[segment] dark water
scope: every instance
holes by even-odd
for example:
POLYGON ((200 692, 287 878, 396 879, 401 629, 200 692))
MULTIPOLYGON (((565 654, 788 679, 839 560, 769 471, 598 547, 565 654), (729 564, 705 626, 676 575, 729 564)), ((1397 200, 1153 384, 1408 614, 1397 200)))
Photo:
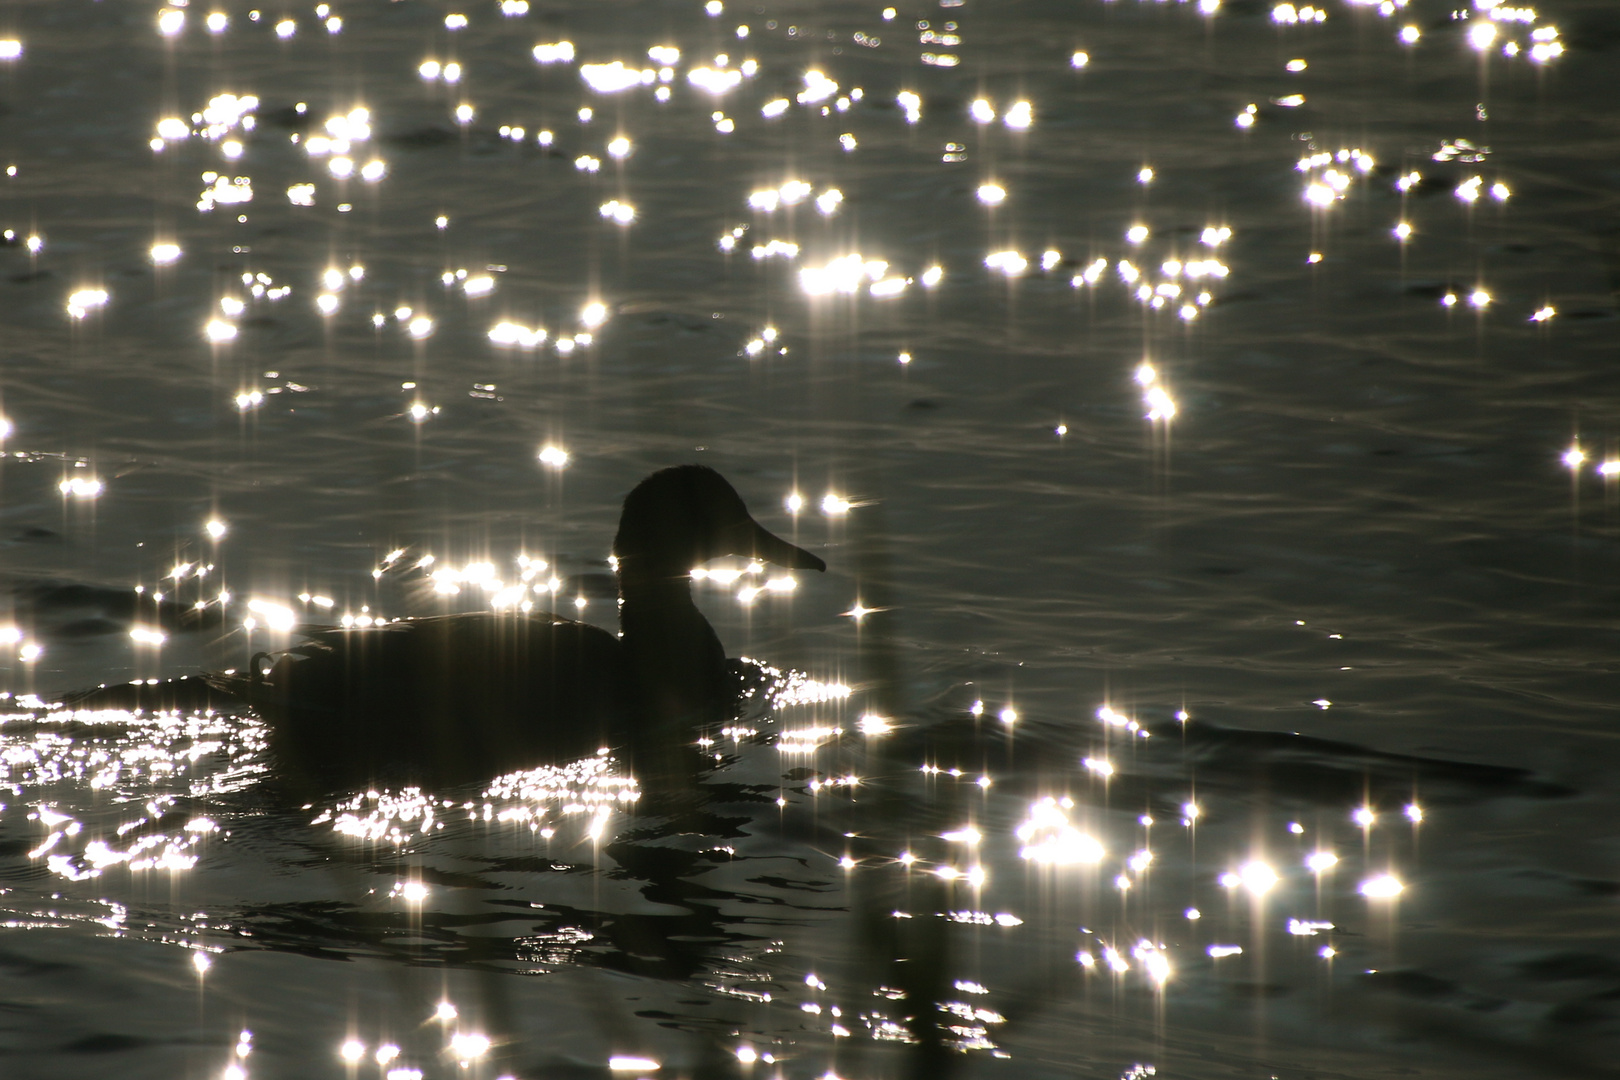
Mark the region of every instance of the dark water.
POLYGON ((1112 1077, 1612 1076, 1620 1043, 1615 767, 1618 434, 1615 96, 1620 17, 1599 0, 1528 6, 1323 1, 1324 22, 1286 23, 1271 3, 1001 2, 906 6, 655 3, 451 7, 404 2, 251 10, 191 6, 171 37, 151 4, 12 4, 0 27, 23 51, 0 65, 0 182, 3 448, 0 768, 0 1074, 8 1077, 579 1076, 1112 1077), (830 569, 773 592, 760 574, 696 587, 728 649, 778 669, 781 699, 694 789, 638 788, 608 759, 444 792, 290 794, 249 712, 159 714, 46 707, 80 687, 230 667, 291 640, 278 622, 475 609, 525 597, 612 626, 609 548, 620 498, 647 471, 686 460, 719 468, 769 527, 824 556, 830 569), (598 94, 581 67, 621 60, 651 82, 598 94), (688 74, 750 70, 720 97, 688 74), (198 205, 219 178, 252 201, 198 205), (539 65, 535 45, 568 41, 574 59, 539 65), (424 60, 463 65, 454 84, 418 73, 424 60))

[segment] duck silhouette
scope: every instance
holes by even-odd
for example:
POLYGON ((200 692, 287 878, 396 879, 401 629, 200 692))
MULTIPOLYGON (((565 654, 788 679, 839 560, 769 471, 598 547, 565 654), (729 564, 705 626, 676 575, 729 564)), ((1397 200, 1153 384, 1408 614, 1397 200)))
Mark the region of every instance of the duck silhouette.
POLYGON ((755 558, 793 569, 825 570, 822 559, 774 535, 753 520, 739 494, 719 473, 702 465, 681 465, 656 472, 639 483, 626 498, 613 548, 619 587, 620 635, 557 616, 486 612, 406 619, 370 628, 304 630, 305 641, 283 652, 256 656, 248 674, 208 676, 210 685, 246 701, 269 722, 271 750, 301 780, 366 782, 377 777, 440 784, 491 777, 517 769, 575 759, 607 746, 649 761, 673 762, 692 744, 691 728, 725 718, 736 707, 740 685, 717 635, 691 598, 691 569, 711 559, 729 555, 755 558))

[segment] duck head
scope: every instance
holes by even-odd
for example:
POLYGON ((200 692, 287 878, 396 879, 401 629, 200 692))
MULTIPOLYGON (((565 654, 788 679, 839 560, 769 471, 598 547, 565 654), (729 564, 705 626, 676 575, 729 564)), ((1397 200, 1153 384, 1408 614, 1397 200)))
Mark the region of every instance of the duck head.
POLYGON ((693 568, 714 558, 728 555, 754 558, 788 568, 825 571, 824 560, 770 533, 752 518, 739 494, 719 473, 705 466, 682 465, 655 472, 635 487, 626 498, 614 546, 621 582, 630 585, 687 578, 693 568))
POLYGON ((614 546, 620 589, 621 648, 636 720, 634 730, 645 752, 679 756, 689 745, 676 736, 694 725, 722 719, 737 695, 721 642, 693 601, 691 570, 708 560, 727 555, 755 558, 793 569, 825 570, 823 560, 770 533, 751 518, 740 496, 725 479, 707 466, 685 465, 658 471, 641 482, 626 498, 614 546))

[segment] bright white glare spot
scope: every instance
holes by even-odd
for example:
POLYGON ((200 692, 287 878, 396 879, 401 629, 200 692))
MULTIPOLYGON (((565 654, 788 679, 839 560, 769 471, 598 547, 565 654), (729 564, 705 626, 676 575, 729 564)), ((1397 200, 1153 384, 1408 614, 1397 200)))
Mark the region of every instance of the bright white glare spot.
POLYGON ((199 975, 206 973, 212 965, 212 959, 207 953, 200 951, 194 951, 192 957, 192 965, 199 975))
POLYGON ((1004 114, 1003 122, 1009 129, 1024 130, 1032 126, 1033 120, 1033 109, 1031 103, 1027 101, 1018 101, 1004 114))
POLYGON ((259 391, 250 391, 238 394, 234 400, 240 411, 246 411, 262 404, 265 396, 259 391))
POLYGON ((268 628, 278 632, 289 632, 295 629, 298 623, 297 615, 289 608, 284 605, 260 598, 251 598, 247 605, 249 610, 263 617, 268 628))
POLYGON ((340 1057, 347 1062, 353 1063, 358 1062, 365 1052, 365 1044, 355 1039, 349 1039, 342 1044, 339 1050, 340 1057))
POLYGON ((169 243, 154 244, 150 251, 151 258, 154 263, 160 265, 170 264, 178 260, 182 254, 182 250, 177 244, 169 243))
POLYGON ((1469 302, 1471 306, 1477 309, 1482 309, 1490 304, 1492 298, 1488 291, 1481 289, 1477 289, 1469 294, 1469 302))
POLYGON ((1084 67, 1088 65, 1090 60, 1089 54, 1084 51, 1076 51, 1071 56, 1070 61, 1071 67, 1076 69, 1084 67))
POLYGON ((723 5, 720 0, 709 0, 705 5, 705 11, 709 16, 714 17, 720 15, 723 11, 723 5))
POLYGON ((342 28, 342 19, 334 15, 327 19, 325 25, 329 33, 334 35, 340 32, 342 28))
POLYGON ((229 21, 228 16, 220 12, 212 12, 206 18, 205 23, 210 33, 220 33, 227 29, 229 21))
POLYGON ((815 203, 819 212, 824 216, 831 215, 843 200, 842 192, 836 188, 829 188, 816 197, 815 203))
POLYGON ((1330 851, 1318 850, 1307 856, 1304 861, 1306 867, 1314 873, 1322 873, 1336 866, 1339 860, 1336 854, 1330 851))
POLYGON ((548 445, 539 451, 538 460, 549 467, 559 469, 566 467, 570 459, 570 454, 565 450, 553 445, 548 445))
POLYGON ((740 85, 744 77, 740 69, 728 68, 712 68, 705 66, 689 69, 687 76, 689 83, 713 95, 723 95, 740 85))
POLYGON ((984 264, 987 268, 999 271, 1010 278, 1022 274, 1028 265, 1028 261, 1017 251, 1001 251, 992 253, 985 258, 984 264))
POLYGON ((907 124, 915 124, 920 120, 922 103, 921 99, 916 93, 909 91, 903 91, 897 96, 896 100, 904 112, 907 124))
POLYGON ((1237 875, 1239 882, 1253 894, 1262 895, 1271 890, 1280 880, 1275 871, 1267 864, 1258 860, 1251 860, 1240 867, 1237 875))
POLYGON ((184 28, 185 18, 184 12, 170 9, 164 9, 159 12, 157 21, 159 32, 164 36, 173 36, 181 32, 184 28))
POLYGON ((1421 823, 1424 819, 1424 814, 1422 808, 1415 803, 1407 805, 1404 809, 1405 816, 1414 824, 1421 823))
POLYGON ((482 1057, 488 1052, 492 1044, 487 1036, 476 1033, 463 1033, 459 1032, 452 1036, 450 1049, 455 1057, 462 1063, 482 1057))
POLYGON ((852 503, 837 494, 829 492, 824 497, 820 505, 822 512, 830 516, 838 516, 847 514, 852 507, 852 503))
POLYGON ((231 323, 218 319, 208 321, 204 329, 205 335, 210 342, 219 343, 229 342, 235 339, 238 333, 237 327, 231 323))
POLYGON ((801 104, 816 104, 834 96, 838 90, 838 84, 830 79, 820 69, 812 69, 805 72, 803 79, 806 87, 796 95, 796 100, 801 104))
POLYGON ((543 64, 562 62, 572 62, 575 56, 574 44, 570 41, 560 41, 562 42, 537 44, 533 49, 533 55, 536 61, 543 64))
POLYGON ((274 30, 278 38, 284 39, 289 38, 295 34, 297 28, 295 20, 290 19, 285 19, 278 21, 275 25, 274 30))
POLYGON ((316 306, 323 315, 332 315, 338 310, 339 300, 335 295, 328 293, 317 295, 316 306))
POLYGON ((1126 233, 1126 237, 1127 241, 1133 244, 1139 244, 1147 240, 1150 235, 1150 231, 1148 227, 1144 225, 1138 224, 1129 228, 1126 233))
POLYGON ((920 283, 927 288, 931 288, 938 285, 943 277, 943 268, 937 265, 934 265, 925 270, 919 279, 920 283))
POLYGON ((83 319, 88 313, 90 309, 102 307, 109 301, 109 295, 105 289, 84 289, 72 293, 68 298, 66 308, 71 317, 75 319, 83 319))
POLYGON ((1556 316, 1556 309, 1550 305, 1545 305, 1530 316, 1529 321, 1538 322, 1544 322, 1556 316))
POLYGON ((635 209, 631 204, 613 200, 601 205, 600 210, 601 216, 612 220, 621 225, 628 225, 635 219, 635 209))
POLYGON ((752 1064, 756 1062, 759 1056, 756 1050, 751 1046, 745 1044, 738 1047, 734 1052, 739 1063, 745 1064, 752 1064))
POLYGON ((1415 43, 1421 38, 1421 30, 1416 26, 1410 25, 1406 25, 1398 32, 1398 40, 1404 44, 1410 45, 1415 43))
POLYGON ((133 642, 139 645, 157 646, 163 644, 167 636, 160 630, 153 628, 141 626, 135 626, 129 632, 129 636, 133 642))
POLYGON ((1561 458, 1564 465, 1572 470, 1578 469, 1587 458, 1587 454, 1576 445, 1565 452, 1561 458))
POLYGON ((1257 106, 1251 104, 1241 113, 1236 116, 1234 123, 1240 128, 1247 129, 1254 125, 1256 118, 1257 106))
POLYGON ((1376 813, 1370 807, 1365 806, 1355 809, 1351 815, 1353 822, 1364 829, 1370 827, 1376 822, 1376 813))
POLYGON ((1289 919, 1286 925, 1287 934, 1298 936, 1318 936, 1321 931, 1335 929, 1334 923, 1318 920, 1289 919))
MULTIPOLYGON (((583 64, 579 69, 581 77, 592 90, 600 94, 616 93, 651 81, 652 72, 628 67, 621 60, 605 64, 583 64)), ((581 120, 589 119, 582 115, 581 120)))
POLYGON ((1006 190, 1000 185, 993 183, 987 183, 980 186, 977 190, 977 198, 983 204, 992 206, 1001 204, 1006 198, 1006 190))
POLYGON ((1114 775, 1115 769, 1111 762, 1104 758, 1085 757, 1082 761, 1087 770, 1100 776, 1107 777, 1114 775))
POLYGON ((1467 36, 1472 47, 1479 51, 1484 51, 1489 49, 1497 38, 1497 28, 1494 22, 1487 20, 1481 20, 1470 24, 1467 36))
POLYGON ((1404 891, 1404 884, 1391 874, 1385 874, 1376 876, 1365 881, 1361 885, 1359 890, 1365 897, 1376 899, 1384 899, 1396 897, 1404 891))
POLYGON ((1292 59, 1285 66, 1287 71, 1292 72, 1298 72, 1306 70, 1308 65, 1306 60, 1302 59, 1292 59))
POLYGON ((469 277, 463 281, 463 292, 469 296, 481 296, 490 294, 495 288, 495 279, 487 274, 474 277, 469 277))
POLYGON ((363 180, 367 182, 375 182, 383 178, 386 174, 386 164, 379 159, 372 159, 361 168, 360 173, 363 180))
POLYGON ((866 260, 857 252, 831 260, 822 267, 803 267, 798 274, 801 286, 810 296, 820 296, 835 293, 851 294, 859 291, 863 283, 882 281, 886 275, 888 263, 882 260, 866 260))
POLYGON ((438 1003, 433 1018, 442 1022, 446 1022, 456 1019, 459 1014, 455 1005, 446 999, 438 1003))
POLYGON ((459 104, 454 113, 457 122, 463 124, 470 123, 474 117, 475 111, 474 107, 469 104, 459 104))
POLYGON ((987 124, 995 120, 996 114, 994 108, 988 100, 980 98, 972 102, 969 109, 970 115, 975 122, 981 124, 987 124))
MULTIPOLYGON (((1597 472, 1602 476, 1606 478, 1612 478, 1620 475, 1620 459, 1612 459, 1602 462, 1597 468, 1597 472)), ((0 424, 0 429, 3 429, 3 424, 0 424)))
POLYGON ((876 714, 869 713, 864 715, 857 721, 856 726, 861 733, 870 736, 887 734, 893 730, 893 724, 885 718, 876 714))
POLYGON ((455 13, 451 13, 444 16, 444 24, 446 28, 453 31, 465 28, 468 24, 468 19, 465 14, 455 13))
POLYGON ((606 320, 608 313, 606 305, 600 302, 593 302, 586 305, 581 311, 580 320, 583 325, 594 328, 600 325, 606 320))
POLYGON ((1236 955, 1241 955, 1243 951, 1242 947, 1237 945, 1212 944, 1207 947, 1207 954, 1212 958, 1218 959, 1236 955))
POLYGON ((290 204, 301 206, 313 206, 315 202, 316 185, 310 183, 291 185, 286 191, 290 204))
POLYGON ((1399 240, 1405 242, 1412 234, 1413 230, 1409 223, 1402 221, 1395 226, 1392 231, 1393 235, 1399 240))
MULTIPOLYGON (((609 1059, 608 1066, 612 1071, 657 1071, 662 1067, 657 1060, 644 1057, 624 1055, 615 1055, 609 1059)), ((710 6, 716 9, 720 7, 719 0, 711 0, 710 6)), ((717 15, 717 11, 711 13, 717 15)))
POLYGON ((1155 171, 1150 167, 1145 166, 1137 173, 1137 179, 1139 183, 1145 185, 1151 183, 1155 177, 1155 171))
POLYGON ((432 334, 434 324, 431 318, 424 316, 414 316, 407 325, 407 331, 413 339, 422 339, 432 334))

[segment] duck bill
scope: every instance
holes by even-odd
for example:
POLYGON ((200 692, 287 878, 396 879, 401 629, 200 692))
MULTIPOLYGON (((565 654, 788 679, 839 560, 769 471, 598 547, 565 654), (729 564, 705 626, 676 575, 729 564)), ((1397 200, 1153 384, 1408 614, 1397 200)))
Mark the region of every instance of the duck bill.
POLYGON ((822 559, 776 536, 755 522, 750 521, 751 531, 751 549, 747 553, 756 558, 790 569, 825 571, 826 565, 822 559))

